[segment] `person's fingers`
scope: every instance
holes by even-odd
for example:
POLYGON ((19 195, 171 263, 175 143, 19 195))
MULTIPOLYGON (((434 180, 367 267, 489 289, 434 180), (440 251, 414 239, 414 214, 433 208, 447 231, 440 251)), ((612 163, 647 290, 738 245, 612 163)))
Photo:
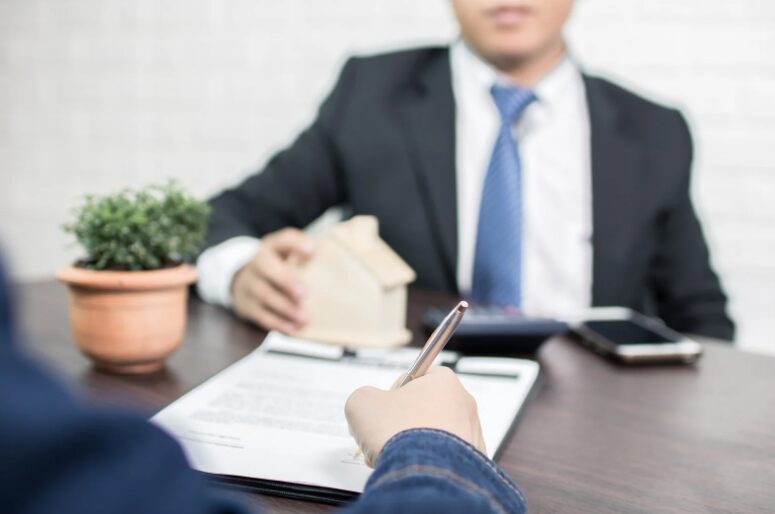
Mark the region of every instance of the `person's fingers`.
POLYGON ((301 230, 294 228, 285 228, 265 237, 265 243, 270 245, 275 250, 284 258, 291 254, 295 253, 305 257, 309 257, 314 253, 316 246, 316 242, 313 237, 301 230))
POLYGON ((400 385, 407 373, 402 373, 392 384, 390 390, 394 390, 398 389, 400 385))
POLYGON ((486 449, 482 433, 475 399, 464 387, 455 373, 447 367, 431 367, 425 375, 410 382, 404 387, 387 391, 371 387, 364 387, 355 391, 346 402, 345 413, 351 433, 362 450, 368 466, 376 465, 384 445, 392 436, 406 429, 427 427, 445 430, 459 436, 484 453, 486 449))
POLYGON ((372 386, 363 386, 352 392, 345 403, 344 410, 350 432, 356 439, 359 445, 363 448, 363 443, 362 436, 368 431, 368 427, 373 420, 373 411, 376 406, 382 405, 384 408, 384 395, 387 392, 372 386))
POLYGON ((241 270, 235 280, 232 289, 233 310, 241 317, 255 321, 252 312, 257 308, 259 304, 252 294, 249 293, 252 281, 258 280, 249 274, 246 270, 241 270))
POLYGON ((459 381, 457 381, 457 385, 458 385, 467 406, 471 414, 478 415, 478 405, 475 398, 465 389, 459 381))
POLYGON ((348 422, 354 420, 362 413, 364 409, 372 405, 374 399, 380 396, 384 391, 381 390, 372 386, 362 386, 352 392, 346 401, 345 406, 345 415, 348 422))
POLYGON ((482 434, 481 427, 478 427, 478 432, 477 430, 478 435, 476 447, 484 454, 487 455, 487 450, 485 441, 482 434))
POLYGON ((484 454, 487 455, 486 445, 481 427, 481 424, 477 413, 473 416, 472 421, 471 433, 475 435, 471 443, 484 454))
POLYGON ((267 281, 261 280, 254 285, 252 293, 264 307, 290 322, 299 326, 303 325, 307 320, 302 310, 295 301, 283 292, 276 289, 267 281))
MULTIPOLYGON (((445 380, 452 379, 457 381, 457 377, 453 371, 450 368, 442 366, 431 366, 423 377, 419 377, 413 381, 421 379, 427 379, 427 377, 433 377, 432 380, 445 380)), ((407 373, 402 373, 393 383, 390 389, 395 390, 399 388, 399 385, 403 380, 407 373)))
POLYGON ((257 305, 255 309, 251 314, 253 319, 260 325, 267 330, 273 330, 281 332, 287 335, 294 332, 295 328, 294 324, 272 312, 261 305, 257 305))
POLYGON ((475 398, 461 385, 458 380, 466 408, 468 411, 468 417, 471 421, 471 432, 474 436, 472 444, 483 453, 486 454, 486 445, 483 436, 478 410, 478 405, 475 398))
POLYGON ((375 457, 372 456, 371 452, 366 452, 368 453, 364 453, 364 463, 369 467, 373 469, 376 465, 375 457))
POLYGON ((373 425, 376 418, 373 410, 384 404, 383 399, 384 391, 371 386, 365 386, 357 389, 349 396, 345 403, 344 409, 349 431, 362 453, 366 464, 374 468, 375 456, 375 450, 372 446, 376 444, 381 448, 381 444, 374 440, 379 438, 379 428, 373 425))
POLYGON ((260 253, 251 269, 263 279, 267 280, 276 288, 286 293, 292 300, 296 302, 300 301, 306 291, 300 278, 294 269, 283 261, 277 254, 268 251, 260 253))
POLYGON ((429 368, 425 375, 450 377, 457 380, 457 375, 449 367, 437 365, 438 366, 433 366, 429 368))

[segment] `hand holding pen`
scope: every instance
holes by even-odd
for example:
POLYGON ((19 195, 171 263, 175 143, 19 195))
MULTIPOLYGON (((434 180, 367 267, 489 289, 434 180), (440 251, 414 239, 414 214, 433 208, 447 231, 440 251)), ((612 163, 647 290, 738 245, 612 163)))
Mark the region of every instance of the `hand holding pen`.
POLYGON ((429 368, 433 361, 449 340, 467 307, 466 302, 460 302, 431 335, 414 363, 406 374, 402 376, 396 388, 387 391, 368 386, 360 388, 351 395, 346 404, 345 411, 351 433, 363 452, 367 465, 374 466, 385 443, 397 433, 413 428, 433 428, 448 431, 469 442, 484 453, 485 449, 475 400, 465 389, 453 371, 444 367, 429 368))

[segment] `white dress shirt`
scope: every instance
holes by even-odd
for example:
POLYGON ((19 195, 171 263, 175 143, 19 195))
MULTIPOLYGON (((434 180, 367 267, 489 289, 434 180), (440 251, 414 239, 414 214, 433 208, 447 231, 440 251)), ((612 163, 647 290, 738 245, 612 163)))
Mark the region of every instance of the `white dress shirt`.
MULTIPOLYGON (((566 57, 532 88, 538 100, 528 106, 514 127, 521 161, 523 215, 522 308, 526 314, 562 317, 579 313, 590 306, 592 269, 591 170, 590 125, 584 85, 580 70, 566 57)), ((490 92, 491 86, 497 82, 508 83, 507 79, 479 57, 461 40, 452 45, 450 55, 453 89, 456 105, 456 164, 458 231, 457 281, 461 293, 466 294, 471 290, 478 219, 482 189, 501 121, 500 115, 490 92)))
MULTIPOLYGON (((565 58, 533 88, 537 100, 527 107, 514 129, 521 157, 523 186, 522 289, 523 311, 529 315, 558 316, 575 315, 590 305, 592 265, 591 174, 589 118, 583 81, 579 70, 569 58, 565 58)), ((458 227, 458 256, 457 279, 462 294, 470 293, 481 192, 500 123, 500 116, 490 93, 490 87, 497 81, 508 81, 471 51, 461 40, 451 45, 450 58, 453 90, 456 104, 456 164, 458 227)), ((237 237, 204 251, 197 263, 199 274, 198 291, 206 301, 227 306, 231 304, 230 286, 234 275, 257 251, 260 241, 250 237, 237 237)))

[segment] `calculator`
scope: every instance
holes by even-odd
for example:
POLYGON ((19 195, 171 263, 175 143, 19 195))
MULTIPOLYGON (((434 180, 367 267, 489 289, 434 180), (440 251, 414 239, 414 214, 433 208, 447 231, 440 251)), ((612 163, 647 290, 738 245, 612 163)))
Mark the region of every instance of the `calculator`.
MULTIPOLYGON (((553 336, 567 331, 569 327, 565 322, 553 319, 526 317, 516 310, 507 308, 474 304, 468 308, 452 338, 447 345, 446 349, 474 355, 515 355, 535 353, 543 342, 553 336)), ((448 313, 448 309, 434 307, 427 309, 422 318, 423 329, 429 334, 433 331, 448 313)))

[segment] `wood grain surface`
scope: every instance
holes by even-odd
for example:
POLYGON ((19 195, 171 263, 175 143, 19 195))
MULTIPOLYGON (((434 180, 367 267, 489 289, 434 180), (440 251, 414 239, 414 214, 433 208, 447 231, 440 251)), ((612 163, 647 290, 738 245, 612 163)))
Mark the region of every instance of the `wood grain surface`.
MULTIPOLYGON (((775 358, 745 353, 723 344, 706 342, 704 356, 696 366, 660 366, 624 367, 603 359, 566 337, 557 337, 544 344, 537 357, 542 366, 541 384, 498 461, 525 491, 531 513, 652 513, 656 512, 741 513, 775 512, 775 358)), ((137 409, 149 415, 256 348, 266 334, 219 308, 191 299, 185 343, 161 372, 147 376, 115 376, 98 371, 76 350, 69 332, 66 288, 52 281, 21 285, 18 290, 22 330, 30 350, 58 374, 100 402, 137 409)), ((423 337, 419 329, 419 317, 426 307, 454 303, 453 297, 414 290, 410 297, 409 318, 416 345, 423 337)), ((252 498, 270 512, 310 513, 332 511, 330 506, 256 495, 252 498)))

